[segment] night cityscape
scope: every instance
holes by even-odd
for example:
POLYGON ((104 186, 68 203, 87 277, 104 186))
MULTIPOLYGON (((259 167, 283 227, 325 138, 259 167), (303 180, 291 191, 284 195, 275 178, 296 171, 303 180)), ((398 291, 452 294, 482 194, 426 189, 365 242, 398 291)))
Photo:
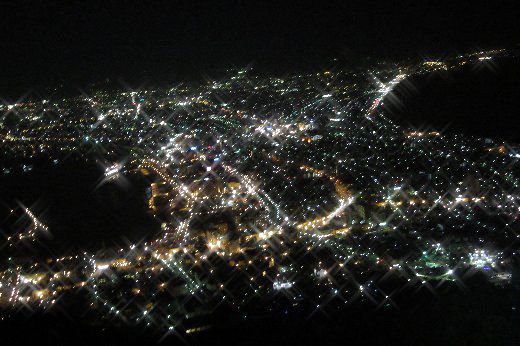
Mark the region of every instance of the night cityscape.
POLYGON ((505 5, 498 9, 454 5, 450 10, 415 1, 395 7, 384 4, 376 15, 373 5, 322 4, 272 7, 240 1, 223 4, 141 4, 124 1, 113 7, 90 4, 5 7, 4 43, 0 94, 0 328, 6 345, 37 344, 380 344, 517 345, 520 341, 520 227, 520 50, 515 10, 505 5), (384 24, 402 21, 404 16, 416 18, 391 29, 384 24), (350 26, 343 26, 353 12, 358 15, 350 26), (179 45, 168 49, 170 33, 179 45), (35 33, 23 33, 22 25, 35 33))

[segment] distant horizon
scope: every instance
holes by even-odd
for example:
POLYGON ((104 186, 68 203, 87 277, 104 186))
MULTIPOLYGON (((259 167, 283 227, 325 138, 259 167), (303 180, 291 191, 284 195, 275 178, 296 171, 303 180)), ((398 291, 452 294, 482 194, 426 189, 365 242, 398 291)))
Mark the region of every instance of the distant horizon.
POLYGON ((36 3, 14 2, 0 6, 0 37, 3 47, 0 57, 0 96, 16 98, 34 87, 51 87, 63 81, 80 87, 108 78, 140 84, 146 80, 187 76, 194 78, 220 69, 251 64, 262 68, 287 70, 327 64, 332 57, 350 60, 356 64, 371 56, 377 59, 434 56, 476 49, 516 45, 520 36, 519 14, 514 1, 474 5, 455 2, 402 1, 398 3, 330 1, 292 4, 284 3, 269 4, 251 1, 225 0, 213 3, 185 2, 151 3, 114 1, 109 4, 75 1, 64 3, 36 3))
POLYGON ((162 74, 158 72, 144 72, 131 76, 93 76, 86 80, 77 80, 73 78, 64 78, 56 81, 44 82, 26 87, 17 88, 4 85, 5 91, 0 86, 0 100, 14 102, 29 98, 34 94, 46 97, 54 91, 66 92, 67 96, 78 96, 86 90, 109 84, 111 89, 124 91, 126 87, 135 90, 150 87, 165 87, 169 84, 196 83, 203 83, 207 80, 217 80, 225 77, 225 75, 235 70, 250 69, 255 72, 271 76, 280 76, 301 73, 312 73, 333 68, 338 68, 338 65, 349 63, 348 69, 344 66, 340 66, 341 70, 350 71, 361 70, 375 64, 384 63, 395 64, 412 61, 417 63, 421 60, 454 58, 458 55, 474 54, 483 51, 488 51, 504 49, 511 51, 520 48, 520 43, 499 46, 491 44, 487 47, 470 48, 440 52, 426 56, 416 52, 410 56, 392 56, 380 57, 367 55, 364 59, 354 59, 342 56, 330 56, 314 62, 306 61, 288 66, 277 65, 273 62, 268 64, 257 62, 244 63, 243 65, 226 65, 209 67, 205 70, 192 66, 190 70, 185 68, 182 72, 172 71, 162 74))

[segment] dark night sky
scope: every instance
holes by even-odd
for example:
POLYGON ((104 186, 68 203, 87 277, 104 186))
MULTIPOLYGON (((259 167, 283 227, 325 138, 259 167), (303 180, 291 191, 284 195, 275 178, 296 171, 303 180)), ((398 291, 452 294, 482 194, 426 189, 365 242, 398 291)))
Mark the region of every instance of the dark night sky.
POLYGON ((416 55, 425 55, 444 51, 453 52, 469 48, 496 47, 519 42, 520 25, 518 21, 520 13, 514 6, 515 1, 487 1, 480 4, 475 1, 380 1, 292 1, 290 6, 281 1, 173 1, 34 1, 30 2, 18 1, 0 5, 0 43, 0 95, 14 95, 35 86, 50 86, 61 81, 78 86, 108 77, 134 82, 158 78, 175 80, 237 65, 242 66, 252 63, 259 68, 275 68, 279 70, 327 64, 330 56, 339 56, 358 62, 368 55, 378 57, 416 55))

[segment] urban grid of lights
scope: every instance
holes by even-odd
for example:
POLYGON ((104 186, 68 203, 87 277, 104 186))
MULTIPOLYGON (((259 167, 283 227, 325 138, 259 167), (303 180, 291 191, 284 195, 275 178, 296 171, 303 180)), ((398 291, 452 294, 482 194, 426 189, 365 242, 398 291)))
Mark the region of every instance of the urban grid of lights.
MULTIPOLYGON (((210 326, 182 327, 185 320, 225 304, 246 316, 248 307, 284 296, 295 306, 309 301, 321 310, 360 300, 391 306, 397 290, 388 289, 387 281, 405 286, 444 280, 458 281, 470 267, 486 273, 490 280, 507 283, 510 277, 509 259, 516 254, 519 234, 512 226, 520 217, 518 161, 520 157, 515 148, 493 140, 401 128, 386 117, 380 106, 396 84, 413 74, 456 68, 469 62, 484 63, 502 51, 490 51, 415 66, 383 65, 367 71, 332 71, 275 78, 257 76, 243 69, 225 79, 195 86, 180 85, 170 89, 141 90, 119 93, 97 92, 90 96, 0 105, 0 150, 24 159, 44 152, 59 162, 70 152, 86 153, 93 150, 103 154, 108 162, 103 178, 114 181, 126 174, 143 174, 151 180, 148 208, 163 223, 159 237, 98 255, 85 252, 39 262, 11 259, 0 273, 0 307, 27 306, 46 309, 56 305, 64 291, 88 292, 90 308, 123 322, 152 326, 168 332, 182 331, 189 334, 204 330, 210 326), (130 148, 129 159, 119 160, 120 147, 130 148), (7 116, 16 117, 16 127, 3 121, 7 116), (502 223, 488 220, 480 215, 495 215, 502 223), (514 245, 500 249, 498 238, 514 245)), ((30 209, 22 207, 31 224, 24 232, 7 237, 10 248, 38 238, 39 231, 52 232, 30 209)), ((9 175, 16 167, 2 166, 3 174, 9 175)), ((28 160, 21 170, 32 169, 28 160)))

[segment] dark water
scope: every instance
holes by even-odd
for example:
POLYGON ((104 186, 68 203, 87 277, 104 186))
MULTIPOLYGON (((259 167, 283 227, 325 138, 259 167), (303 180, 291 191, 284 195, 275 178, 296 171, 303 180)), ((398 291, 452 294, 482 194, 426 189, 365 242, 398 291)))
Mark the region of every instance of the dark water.
POLYGON ((10 175, 0 174, 0 226, 4 234, 12 234, 20 231, 30 224, 20 205, 28 207, 49 228, 50 234, 41 236, 36 245, 19 244, 19 247, 29 248, 44 247, 56 253, 62 253, 79 249, 96 250, 104 246, 109 247, 136 242, 155 235, 158 230, 159 225, 148 212, 146 192, 149 183, 136 173, 128 174, 117 180, 100 184, 103 177, 103 167, 94 160, 87 161, 76 158, 70 158, 56 164, 44 159, 33 161, 33 171, 23 173, 17 164, 10 175), (9 209, 15 209, 14 213, 10 214, 9 209))
POLYGON ((430 128, 452 132, 461 132, 467 134, 506 140, 518 143, 520 139, 520 58, 496 58, 467 65, 459 69, 451 71, 438 71, 407 79, 398 85, 395 89, 384 101, 384 108, 385 112, 402 124, 421 130, 430 128))

